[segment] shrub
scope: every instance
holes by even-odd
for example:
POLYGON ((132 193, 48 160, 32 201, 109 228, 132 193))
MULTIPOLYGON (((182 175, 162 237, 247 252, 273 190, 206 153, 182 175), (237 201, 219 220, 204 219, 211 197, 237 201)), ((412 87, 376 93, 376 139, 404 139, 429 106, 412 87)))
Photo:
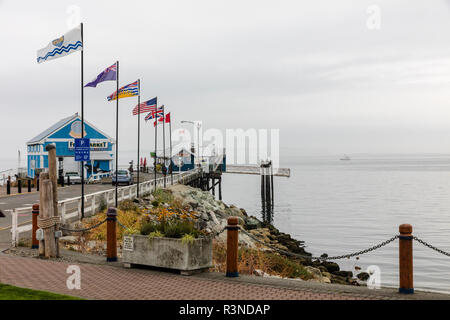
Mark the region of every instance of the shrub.
MULTIPOLYGON (((245 274, 253 274, 257 268, 268 274, 289 278, 300 278, 304 280, 312 279, 312 275, 307 271, 303 265, 284 256, 268 252, 263 251, 259 249, 252 249, 244 247, 240 247, 238 253, 238 268, 240 273, 245 274)), ((219 272, 225 272, 226 264, 226 244, 215 242, 213 245, 213 262, 215 266, 214 269, 219 272)))
POLYGON ((195 238, 195 236, 191 234, 185 234, 181 239, 182 243, 185 244, 192 244, 194 242, 195 238))
POLYGON ((182 221, 177 221, 169 223, 162 223, 161 225, 163 229, 163 233, 164 233, 166 237, 175 238, 182 238, 185 234, 190 234, 196 238, 200 235, 200 233, 195 227, 193 222, 184 220, 186 221, 180 220, 182 221))
POLYGON ((118 205, 118 209, 122 211, 132 211, 139 212, 139 208, 138 205, 131 200, 125 200, 119 203, 121 204, 118 205))
POLYGON ((157 225, 153 222, 149 222, 142 224, 140 229, 140 233, 143 235, 148 235, 153 232, 157 231, 157 225))
POLYGON ((155 232, 151 232, 148 236, 148 237, 150 241, 154 239, 155 238, 157 238, 164 237, 164 233, 163 235, 160 231, 153 231, 155 232))
POLYGON ((140 231, 142 235, 148 235, 156 232, 160 232, 162 234, 166 237, 173 238, 181 238, 188 234, 195 238, 199 237, 202 233, 196 229, 193 221, 184 220, 180 220, 170 221, 163 220, 158 223, 154 222, 149 222, 142 224, 140 231))
POLYGON ((152 202, 152 206, 154 207, 158 207, 159 206, 159 202, 157 200, 153 200, 152 202))
POLYGON ((169 204, 173 202, 174 198, 171 192, 167 190, 159 188, 153 192, 153 195, 155 199, 155 201, 157 201, 160 203, 167 203, 169 204))

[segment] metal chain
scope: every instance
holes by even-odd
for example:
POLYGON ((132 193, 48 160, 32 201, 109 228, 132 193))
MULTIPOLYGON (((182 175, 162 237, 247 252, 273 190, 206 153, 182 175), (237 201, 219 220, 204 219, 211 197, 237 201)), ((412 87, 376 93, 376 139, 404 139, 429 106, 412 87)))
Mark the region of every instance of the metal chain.
POLYGON ((242 228, 240 230, 254 240, 263 245, 273 250, 292 256, 302 258, 327 261, 325 260, 335 260, 357 256, 364 254, 368 252, 373 251, 382 247, 392 242, 398 238, 398 235, 395 236, 377 245, 371 247, 367 249, 352 253, 344 255, 329 257, 314 257, 314 256, 298 254, 281 249, 277 248, 262 241, 251 234, 242 228))
POLYGON ((423 240, 420 239, 415 236, 413 236, 413 239, 425 246, 444 255, 449 256, 450 256, 450 253, 444 251, 433 246, 429 244, 423 240))
POLYGON ((73 229, 65 228, 61 226, 60 229, 69 232, 86 232, 98 227, 107 221, 107 219, 104 219, 104 220, 98 223, 97 224, 87 228, 81 229, 73 229))
POLYGON ((212 232, 209 234, 213 237, 215 237, 220 234, 225 230, 227 229, 227 226, 226 226, 220 230, 215 232, 212 232))
POLYGON ((124 230, 129 229, 127 227, 122 224, 118 219, 117 221, 118 225, 124 229, 124 230))

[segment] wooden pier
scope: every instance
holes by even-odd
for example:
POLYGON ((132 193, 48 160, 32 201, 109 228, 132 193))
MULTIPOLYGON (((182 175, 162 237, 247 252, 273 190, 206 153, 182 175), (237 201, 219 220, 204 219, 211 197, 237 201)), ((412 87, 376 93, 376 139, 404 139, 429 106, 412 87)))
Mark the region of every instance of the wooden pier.
MULTIPOLYGON (((252 174, 259 175, 261 174, 260 170, 261 168, 260 166, 240 165, 228 165, 227 163, 226 172, 226 173, 243 174, 252 174)), ((288 168, 279 168, 273 170, 273 175, 275 176, 286 177, 290 177, 290 169, 288 168)))

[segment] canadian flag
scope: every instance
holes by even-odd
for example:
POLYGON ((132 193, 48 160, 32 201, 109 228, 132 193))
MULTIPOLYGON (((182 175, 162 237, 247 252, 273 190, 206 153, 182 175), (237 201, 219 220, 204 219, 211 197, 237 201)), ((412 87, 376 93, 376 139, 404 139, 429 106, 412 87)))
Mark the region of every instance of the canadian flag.
MULTIPOLYGON (((169 113, 165 115, 165 123, 169 123, 171 122, 170 115, 170 111, 169 113)), ((159 117, 157 121, 162 122, 164 122, 164 118, 163 117, 159 117)), ((155 120, 154 123, 154 127, 155 127, 157 122, 155 120)))

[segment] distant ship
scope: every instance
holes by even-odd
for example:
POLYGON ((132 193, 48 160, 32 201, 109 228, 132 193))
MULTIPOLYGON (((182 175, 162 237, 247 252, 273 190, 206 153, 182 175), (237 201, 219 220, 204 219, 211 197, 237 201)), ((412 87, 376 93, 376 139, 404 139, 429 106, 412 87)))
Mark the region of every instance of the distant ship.
POLYGON ((341 159, 340 157, 340 160, 345 161, 351 160, 349 156, 345 154, 344 155, 341 159))

